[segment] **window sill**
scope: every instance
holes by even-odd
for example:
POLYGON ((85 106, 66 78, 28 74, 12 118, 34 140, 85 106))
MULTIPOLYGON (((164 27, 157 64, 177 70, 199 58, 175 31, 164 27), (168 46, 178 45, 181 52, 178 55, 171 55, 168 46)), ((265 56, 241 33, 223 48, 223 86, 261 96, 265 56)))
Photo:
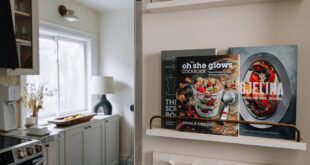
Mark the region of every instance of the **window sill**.
POLYGON ((56 116, 51 116, 53 117, 49 117, 39 118, 38 123, 39 126, 45 126, 49 125, 48 121, 51 120, 55 119, 56 116))

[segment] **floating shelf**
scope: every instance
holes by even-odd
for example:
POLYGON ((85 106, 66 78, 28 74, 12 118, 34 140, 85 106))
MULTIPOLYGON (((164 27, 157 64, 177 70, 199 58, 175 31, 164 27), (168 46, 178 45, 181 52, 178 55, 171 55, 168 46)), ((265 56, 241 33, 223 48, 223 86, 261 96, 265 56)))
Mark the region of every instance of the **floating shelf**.
POLYGON ((15 10, 14 12, 16 15, 20 17, 20 16, 27 17, 31 17, 31 14, 24 12, 15 10))
POLYGON ((284 0, 169 0, 165 1, 158 1, 146 4, 146 9, 151 12, 165 12, 183 10, 205 8, 210 8, 228 6, 240 5, 258 3, 266 2, 281 1, 286 1, 284 0))
POLYGON ((285 149, 300 150, 306 151, 308 145, 304 142, 298 142, 287 140, 276 139, 266 138, 257 137, 245 136, 234 137, 230 136, 212 135, 208 134, 193 133, 185 132, 181 132, 173 130, 157 128, 152 128, 154 129, 147 129, 146 131, 146 135, 151 136, 163 137, 174 138, 182 139, 195 140, 203 141, 216 142, 228 143, 245 145, 258 146, 264 147, 279 148, 285 149))

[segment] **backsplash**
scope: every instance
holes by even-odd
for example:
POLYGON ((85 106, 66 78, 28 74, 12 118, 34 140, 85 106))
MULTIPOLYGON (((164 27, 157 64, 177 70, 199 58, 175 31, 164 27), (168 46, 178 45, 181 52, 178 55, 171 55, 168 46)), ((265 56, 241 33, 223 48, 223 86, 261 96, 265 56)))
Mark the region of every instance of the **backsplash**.
POLYGON ((5 69, 0 69, 0 85, 4 86, 15 85, 19 85, 20 83, 20 76, 15 76, 7 75, 7 70, 5 69))
MULTIPOLYGON (((15 85, 19 85, 20 83, 20 76, 15 76, 7 75, 7 70, 5 69, 0 69, 0 86, 6 86, 15 85)), ((21 119, 20 106, 18 106, 18 110, 16 114, 17 120, 16 119, 17 123, 16 123, 18 127, 19 128, 20 128, 24 125, 21 123, 23 123, 21 119)))

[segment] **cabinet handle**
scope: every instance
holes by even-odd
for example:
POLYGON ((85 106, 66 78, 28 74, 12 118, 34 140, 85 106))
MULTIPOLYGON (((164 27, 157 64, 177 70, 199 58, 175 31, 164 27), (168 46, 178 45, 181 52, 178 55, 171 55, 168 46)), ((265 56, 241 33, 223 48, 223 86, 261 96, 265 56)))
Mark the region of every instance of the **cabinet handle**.
POLYGON ((88 129, 88 127, 83 128, 86 129, 88 129))
POLYGON ((106 124, 107 123, 110 121, 106 120, 106 124))
POLYGON ((88 126, 88 128, 91 128, 91 126, 88 126))

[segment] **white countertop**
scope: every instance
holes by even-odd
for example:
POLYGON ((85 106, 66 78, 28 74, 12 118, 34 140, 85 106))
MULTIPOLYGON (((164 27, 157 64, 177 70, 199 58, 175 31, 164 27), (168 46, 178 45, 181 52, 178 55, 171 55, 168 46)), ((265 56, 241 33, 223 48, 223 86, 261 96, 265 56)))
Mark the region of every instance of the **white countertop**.
POLYGON ((23 137, 28 138, 35 139, 43 141, 50 141, 47 139, 52 139, 50 140, 57 139, 57 138, 60 133, 65 131, 68 130, 80 127, 84 125, 95 123, 99 121, 113 117, 117 116, 119 115, 97 115, 88 122, 86 122, 74 125, 67 127, 56 127, 56 125, 54 124, 50 124, 42 125, 48 127, 48 129, 50 132, 51 133, 45 136, 31 136, 27 135, 27 129, 19 129, 15 131, 7 133, 3 133, 1 134, 6 135, 18 137, 23 137))

